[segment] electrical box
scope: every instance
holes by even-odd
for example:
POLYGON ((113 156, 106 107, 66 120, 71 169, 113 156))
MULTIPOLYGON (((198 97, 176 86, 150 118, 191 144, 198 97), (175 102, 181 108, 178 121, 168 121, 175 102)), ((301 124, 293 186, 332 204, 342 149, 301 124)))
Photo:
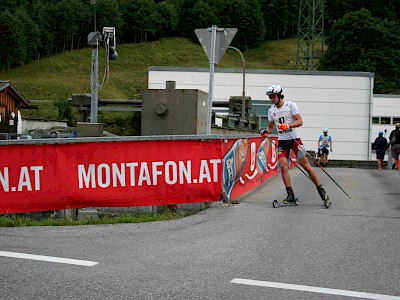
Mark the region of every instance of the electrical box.
POLYGON ((81 122, 77 122, 77 137, 98 137, 103 136, 103 124, 99 123, 93 123, 81 122))
POLYGON ((207 134, 207 117, 208 93, 195 89, 171 89, 151 89, 145 90, 142 94, 142 109, 141 132, 142 136, 155 135, 178 135, 207 134))
POLYGON ((90 107, 91 105, 91 94, 73 94, 70 103, 70 105, 75 106, 86 106, 90 107))

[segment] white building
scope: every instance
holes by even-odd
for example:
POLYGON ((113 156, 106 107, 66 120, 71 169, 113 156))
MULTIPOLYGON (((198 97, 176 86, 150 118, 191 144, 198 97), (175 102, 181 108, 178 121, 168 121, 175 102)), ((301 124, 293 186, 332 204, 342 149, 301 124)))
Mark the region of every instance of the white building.
POLYGON ((373 103, 372 126, 372 135, 373 141, 378 135, 380 131, 384 132, 384 136, 388 139, 391 131, 395 128, 395 124, 400 122, 400 95, 391 95, 373 94, 373 103))
MULTIPOLYGON (((293 100, 298 104, 304 123, 300 131, 302 139, 307 150, 317 150, 317 141, 324 128, 329 128, 329 133, 333 138, 333 151, 329 158, 340 160, 372 160, 371 144, 374 140, 373 134, 376 129, 372 129, 373 103, 373 92, 374 74, 367 72, 332 72, 310 71, 268 70, 246 70, 246 95, 252 98, 253 103, 271 103, 265 95, 266 87, 273 84, 278 84, 282 86, 286 100, 293 100)), ((196 89, 209 92, 209 68, 201 68, 149 67, 148 84, 148 89, 165 89, 166 81, 176 81, 176 89, 196 89)), ((243 69, 216 69, 214 77, 213 100, 224 100, 229 101, 230 96, 241 96, 243 86, 243 69)))

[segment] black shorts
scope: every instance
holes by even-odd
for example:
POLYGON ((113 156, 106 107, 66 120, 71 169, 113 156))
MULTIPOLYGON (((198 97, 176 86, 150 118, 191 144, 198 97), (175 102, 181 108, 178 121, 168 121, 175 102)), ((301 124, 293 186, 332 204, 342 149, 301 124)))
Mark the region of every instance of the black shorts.
POLYGON ((385 151, 383 150, 376 150, 376 158, 380 160, 383 160, 385 155, 385 151))
POLYGON ((297 140, 278 140, 278 158, 284 157, 289 158, 290 152, 290 150, 292 150, 298 160, 306 156, 306 152, 304 148, 303 144, 300 138, 295 139, 297 140))
POLYGON ((329 155, 329 151, 328 148, 324 147, 326 148, 321 148, 321 153, 324 155, 329 155))

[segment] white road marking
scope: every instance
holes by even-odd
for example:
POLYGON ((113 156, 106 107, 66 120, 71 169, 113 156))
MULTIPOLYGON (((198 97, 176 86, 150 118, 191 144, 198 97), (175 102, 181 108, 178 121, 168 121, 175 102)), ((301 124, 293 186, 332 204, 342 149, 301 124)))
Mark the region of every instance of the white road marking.
POLYGON ((394 296, 378 294, 360 292, 334 289, 317 287, 300 285, 290 284, 276 282, 262 281, 246 279, 236 278, 230 282, 233 283, 265 287, 284 289, 293 290, 303 291, 317 293, 334 295, 350 297, 361 298, 365 299, 388 300, 400 300, 400 296, 394 296))
POLYGON ((50 262, 69 264, 84 266, 93 266, 98 264, 98 262, 81 260, 65 258, 38 255, 14 252, 0 251, 0 256, 16 258, 35 260, 50 262))

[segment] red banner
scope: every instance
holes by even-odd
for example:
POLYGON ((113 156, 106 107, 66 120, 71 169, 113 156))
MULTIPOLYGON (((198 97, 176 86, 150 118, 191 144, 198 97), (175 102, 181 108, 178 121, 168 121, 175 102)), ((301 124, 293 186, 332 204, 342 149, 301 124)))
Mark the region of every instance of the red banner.
POLYGON ((40 145, 6 145, 0 147, 0 213, 13 213, 56 210, 70 208, 95 207, 118 207, 164 205, 213 201, 219 201, 221 192, 222 156, 221 140, 201 141, 194 140, 182 141, 158 141, 110 142, 40 145))
POLYGON ((275 175, 279 172, 277 154, 276 152, 277 138, 250 138, 248 139, 227 140, 223 147, 224 157, 223 161, 222 194, 227 201, 232 201, 260 185, 269 178, 275 175))

